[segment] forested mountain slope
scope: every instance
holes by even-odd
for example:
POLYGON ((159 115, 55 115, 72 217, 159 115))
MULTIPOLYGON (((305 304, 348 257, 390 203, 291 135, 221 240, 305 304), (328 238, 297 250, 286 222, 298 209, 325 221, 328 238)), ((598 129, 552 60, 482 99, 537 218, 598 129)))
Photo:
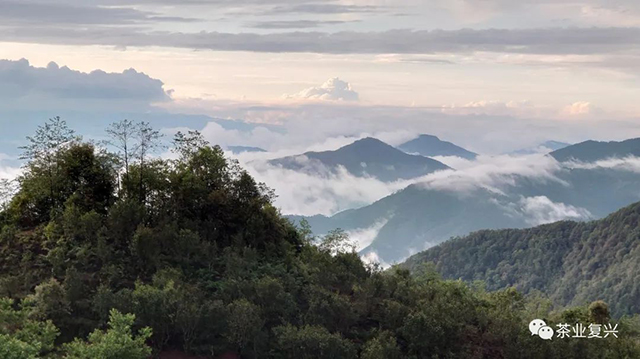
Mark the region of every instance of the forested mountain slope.
POLYGON ((606 142, 592 141, 587 141, 573 145, 555 151, 549 154, 559 161, 567 161, 571 160, 585 162, 590 162, 612 158, 621 158, 629 156, 640 157, 640 138, 636 138, 618 142, 614 141, 606 142))
POLYGON ((621 210, 601 220, 589 222, 560 222, 527 229, 483 230, 465 237, 453 239, 409 258, 402 266, 416 270, 424 262, 434 262, 436 268, 445 278, 469 281, 482 280, 490 291, 514 286, 525 293, 540 291, 546 294, 554 302, 561 305, 580 305, 598 299, 606 300, 616 315, 640 313, 640 202, 621 210))
POLYGON ((18 183, 18 192, 0 209, 0 347, 0 358, 23 359, 144 359, 168 352, 205 358, 339 359, 504 358, 640 358, 638 319, 611 319, 605 302, 553 313, 512 290, 489 292, 473 290, 462 282, 444 281, 428 270, 412 277, 407 270, 397 269, 386 272, 364 264, 340 230, 318 239, 306 227, 296 228, 272 206, 273 193, 224 156, 219 146, 212 147, 197 133, 177 134, 174 140, 175 161, 149 156, 160 134, 143 123, 121 122, 110 127, 115 153, 76 138, 61 120, 53 120, 31 138, 24 156, 30 158, 18 183), (549 325, 570 321, 619 324, 620 337, 595 341, 560 340, 544 341, 529 334, 528 323, 533 318, 545 318, 549 325), (141 142, 121 142, 136 137, 141 142))
MULTIPOLYGON (((633 171, 614 168, 568 169, 559 164, 554 176, 558 179, 545 181, 520 175, 511 176, 508 185, 502 186, 499 192, 479 188, 468 191, 431 187, 426 184, 415 184, 364 207, 338 213, 330 217, 318 216, 306 218, 315 232, 326 233, 335 227, 354 232, 370 228, 378 228, 370 244, 363 250, 363 254, 375 252, 378 257, 390 264, 404 260, 410 255, 443 242, 452 237, 465 235, 481 229, 524 228, 534 226, 538 220, 555 221, 552 217, 545 218, 558 206, 572 209, 565 212, 585 220, 601 218, 621 208, 640 200, 640 175, 633 171)), ((290 216, 296 222, 303 217, 290 216)))
POLYGON ((450 169, 445 164, 427 157, 407 154, 379 140, 372 138, 364 138, 334 151, 314 152, 308 152, 301 155, 287 157, 270 161, 270 163, 288 169, 322 175, 326 172, 335 172, 339 166, 343 167, 354 176, 363 177, 373 177, 383 181, 393 181, 401 179, 409 179, 419 177, 440 170, 450 169))
POLYGON ((471 160, 476 158, 477 154, 463 148, 450 142, 440 140, 437 136, 422 134, 416 138, 400 145, 398 148, 405 152, 429 157, 438 156, 455 156, 471 160))

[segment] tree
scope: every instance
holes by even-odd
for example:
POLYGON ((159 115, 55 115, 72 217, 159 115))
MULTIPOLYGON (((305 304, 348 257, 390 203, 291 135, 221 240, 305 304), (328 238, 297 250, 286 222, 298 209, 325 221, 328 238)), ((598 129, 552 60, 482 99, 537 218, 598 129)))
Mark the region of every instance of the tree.
POLYGON ((261 332, 264 321, 261 315, 259 308, 255 305, 243 298, 235 301, 228 305, 228 327, 227 339, 237 347, 242 356, 246 349, 252 347, 255 356, 258 337, 261 332))
POLYGON ((136 142, 139 125, 128 119, 125 119, 118 122, 113 123, 105 130, 111 139, 108 144, 114 147, 118 150, 117 155, 120 160, 121 160, 125 170, 124 177, 129 177, 129 166, 132 159, 136 157, 140 148, 140 144, 136 142))
POLYGON ((180 131, 175 134, 173 141, 174 147, 172 151, 180 155, 180 159, 184 161, 188 160, 191 157, 198 152, 199 149, 209 147, 210 143, 204 139, 204 136, 198 131, 193 131, 189 130, 186 134, 180 131))
POLYGON ((323 239, 319 246, 321 250, 327 251, 333 254, 345 253, 354 252, 356 248, 356 244, 351 240, 348 235, 344 230, 340 229, 336 229, 329 232, 323 239))
MULTIPOLYGON (((55 202, 55 198, 54 194, 57 190, 55 178, 58 173, 57 158, 59 151, 63 146, 79 140, 74 131, 68 127, 67 123, 59 117, 54 117, 44 124, 38 127, 35 134, 27 137, 28 145, 20 147, 23 151, 20 157, 22 159, 28 160, 28 166, 42 168, 48 180, 48 189, 51 201, 55 202)), ((51 206, 55 206, 55 203, 50 203, 51 206)))
POLYGON ((324 328, 320 326, 309 326, 297 327, 290 325, 278 327, 274 329, 280 351, 284 357, 288 358, 311 359, 329 359, 356 358, 356 351, 354 345, 349 341, 343 338, 338 334, 332 334, 324 328))
POLYGON ((0 179, 0 211, 3 211, 7 209, 9 203, 17 191, 16 182, 12 180, 4 179, 0 179))
POLYGON ((383 331, 378 333, 375 337, 367 342, 364 346, 361 356, 362 359, 399 359, 403 357, 402 353, 397 344, 395 336, 391 332, 383 331))
POLYGON ((140 198, 139 197, 140 203, 145 204, 146 202, 146 192, 144 188, 145 161, 149 155, 162 147, 161 140, 163 136, 159 131, 155 130, 146 122, 139 122, 137 126, 138 148, 137 146, 140 170, 139 182, 140 198))
POLYGON ((152 330, 148 327, 142 328, 136 336, 131 329, 135 321, 135 315, 129 314, 123 314, 116 310, 112 310, 110 313, 109 327, 106 331, 96 330, 90 334, 87 342, 77 339, 65 346, 66 352, 66 359, 148 359, 152 352, 150 347, 146 345, 146 341, 152 336, 152 330))
POLYGON ((69 128, 66 122, 59 117, 54 117, 44 124, 38 127, 35 134, 27 137, 29 144, 25 146, 20 147, 23 151, 20 158, 32 161, 44 161, 51 163, 57 151, 65 144, 78 140, 80 138, 75 135, 75 131, 69 128))
POLYGON ((35 359, 41 356, 50 353, 54 348, 54 342, 59 333, 58 330, 51 321, 40 321, 31 319, 30 313, 31 309, 27 302, 23 302, 19 310, 14 309, 14 300, 7 298, 0 298, 0 358, 7 359, 35 359))

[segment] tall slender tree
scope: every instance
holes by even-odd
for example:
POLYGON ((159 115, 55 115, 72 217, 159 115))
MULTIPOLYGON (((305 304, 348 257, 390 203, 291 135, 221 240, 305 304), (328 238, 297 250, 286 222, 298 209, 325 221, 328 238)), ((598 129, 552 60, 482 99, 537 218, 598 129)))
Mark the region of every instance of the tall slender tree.
MULTIPOLYGON (((27 160, 30 165, 42 168, 48 178, 50 197, 51 199, 55 198, 54 194, 56 190, 55 182, 55 178, 58 173, 58 167, 56 162, 56 158, 59 149, 68 144, 79 141, 80 137, 76 135, 75 131, 68 127, 67 123, 58 116, 50 119, 43 125, 39 126, 33 136, 27 136, 28 144, 19 148, 24 152, 22 152, 20 159, 27 160)), ((50 205, 56 205, 54 202, 50 205)))
POLYGON ((145 159, 151 154, 157 151, 163 147, 161 140, 163 136, 160 132, 152 128, 148 122, 141 121, 137 125, 138 149, 137 153, 139 161, 140 170, 139 187, 140 203, 145 204, 146 200, 146 192, 144 188, 145 159))
POLYGON ((113 123, 105 130, 111 139, 107 143, 111 146, 117 149, 117 155, 119 159, 124 167, 124 178, 127 179, 129 175, 129 166, 131 161, 137 156, 140 146, 137 140, 138 125, 135 122, 126 119, 113 123))

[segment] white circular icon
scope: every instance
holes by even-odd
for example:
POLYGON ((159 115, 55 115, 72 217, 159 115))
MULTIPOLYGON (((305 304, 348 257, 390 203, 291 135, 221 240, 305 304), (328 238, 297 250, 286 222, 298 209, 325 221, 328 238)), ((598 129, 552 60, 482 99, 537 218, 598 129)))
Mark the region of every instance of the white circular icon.
POLYGON ((554 334, 554 332, 552 328, 548 326, 544 326, 539 329, 538 334, 539 337, 545 340, 551 340, 554 334))
POLYGON ((546 324, 543 320, 539 319, 533 319, 529 324, 529 329, 531 333, 531 335, 538 335, 538 333, 539 329, 545 326, 546 326, 546 324))

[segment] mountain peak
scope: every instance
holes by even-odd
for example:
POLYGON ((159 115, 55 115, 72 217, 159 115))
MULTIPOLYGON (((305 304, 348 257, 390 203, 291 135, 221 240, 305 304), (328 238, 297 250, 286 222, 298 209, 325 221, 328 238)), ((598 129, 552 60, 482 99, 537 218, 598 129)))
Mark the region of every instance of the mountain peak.
POLYGON ((440 140, 438 136, 427 134, 420 134, 418 137, 399 146, 398 148, 404 152, 417 154, 428 157, 439 156, 455 156, 471 160, 476 158, 477 154, 467 150, 450 142, 440 140))
POLYGON ((436 171, 450 169, 444 164, 427 157, 408 154, 378 139, 370 137, 366 137, 333 151, 315 152, 309 152, 303 153, 309 161, 301 161, 295 156, 287 157, 270 161, 270 163, 282 166, 289 169, 311 172, 318 171, 313 167, 320 164, 329 169, 333 170, 339 167, 343 167, 353 175, 361 177, 373 177, 383 181, 394 181, 401 179, 417 178, 436 171))
POLYGON ((348 145, 344 146, 337 150, 338 151, 345 149, 359 148, 370 149, 390 149, 394 151, 398 151, 398 150, 384 142, 378 139, 371 137, 365 137, 354 142, 348 145))
POLYGON ((571 160, 575 160, 585 162, 591 162, 611 158, 621 158, 631 156, 640 157, 640 138, 634 138, 618 142, 617 141, 601 142, 592 140, 586 141, 555 151, 549 154, 560 162, 571 160))
POLYGON ((417 137, 420 139, 429 139, 436 140, 440 141, 439 137, 434 135, 426 134, 421 134, 417 137))

